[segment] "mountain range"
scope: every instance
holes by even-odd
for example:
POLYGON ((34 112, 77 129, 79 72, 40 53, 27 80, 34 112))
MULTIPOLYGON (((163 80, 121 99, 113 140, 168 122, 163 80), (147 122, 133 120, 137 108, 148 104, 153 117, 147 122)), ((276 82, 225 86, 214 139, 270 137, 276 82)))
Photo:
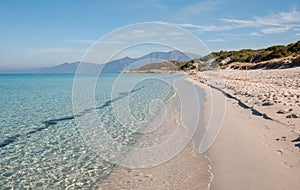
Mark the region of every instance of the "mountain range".
POLYGON ((142 66, 150 63, 167 61, 171 60, 178 61, 188 61, 194 58, 199 56, 194 54, 186 53, 176 50, 166 52, 152 52, 141 57, 135 58, 126 57, 119 59, 111 61, 105 64, 99 64, 80 62, 68 63, 64 63, 56 66, 43 68, 39 68, 23 70, 0 71, 2 73, 51 73, 55 74, 66 73, 99 73, 100 71, 103 73, 118 73, 141 67, 142 66))

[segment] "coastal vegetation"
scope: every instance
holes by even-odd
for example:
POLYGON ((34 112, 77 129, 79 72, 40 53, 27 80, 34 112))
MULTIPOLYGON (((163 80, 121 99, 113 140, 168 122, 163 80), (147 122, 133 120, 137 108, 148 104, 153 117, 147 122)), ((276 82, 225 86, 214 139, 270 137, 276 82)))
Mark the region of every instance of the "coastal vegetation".
MULTIPOLYGON (((214 57, 217 66, 223 67, 235 62, 248 63, 257 63, 274 59, 282 58, 292 56, 296 56, 300 55, 300 41, 295 42, 297 43, 292 43, 286 46, 282 45, 272 46, 267 48, 254 50, 252 49, 244 49, 237 51, 225 51, 215 52, 211 53, 210 57, 214 57)), ((205 60, 208 57, 204 57, 205 60)))

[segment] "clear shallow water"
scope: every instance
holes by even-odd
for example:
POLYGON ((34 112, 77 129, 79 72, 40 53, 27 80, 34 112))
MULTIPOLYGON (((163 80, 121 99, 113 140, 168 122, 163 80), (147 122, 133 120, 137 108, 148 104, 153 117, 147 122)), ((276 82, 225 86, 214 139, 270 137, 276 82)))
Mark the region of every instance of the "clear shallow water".
MULTIPOLYGON (((82 187, 87 188, 96 187, 110 172, 114 165, 102 159, 90 149, 82 138, 76 125, 73 114, 72 95, 74 75, 0 75, 0 165, 1 169, 0 184, 1 188, 43 188, 60 189, 69 187, 76 188, 82 187)), ((130 132, 124 123, 129 125, 130 119, 132 119, 141 125, 152 121, 153 112, 161 114, 163 110, 160 103, 168 100, 174 94, 174 89, 168 84, 181 76, 159 74, 139 75, 122 75, 118 77, 116 82, 116 75, 103 75, 98 81, 95 92, 96 106, 83 105, 82 115, 88 114, 89 110, 96 110, 101 123, 113 137, 123 144, 134 143, 139 136, 130 132), (114 112, 113 105, 118 110, 129 111, 132 118, 125 117, 121 122, 114 112), (127 84, 135 84, 130 86, 127 84)), ((81 80, 93 80, 98 76, 88 75, 80 75, 81 80)), ((85 90, 82 88, 82 97, 85 97, 85 90)), ((139 126, 130 125, 134 128, 139 126)))

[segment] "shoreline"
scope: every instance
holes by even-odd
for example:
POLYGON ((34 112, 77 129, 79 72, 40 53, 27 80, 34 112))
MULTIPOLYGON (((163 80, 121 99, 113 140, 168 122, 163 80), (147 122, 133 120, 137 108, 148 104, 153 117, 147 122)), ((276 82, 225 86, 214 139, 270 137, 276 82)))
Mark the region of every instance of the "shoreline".
MULTIPOLYGON (((212 110, 216 110, 221 106, 212 102, 212 95, 219 97, 225 98, 226 111, 222 127, 217 133, 219 133, 211 147, 204 154, 199 154, 199 143, 193 139, 183 151, 175 158, 160 166, 148 169, 132 169, 117 167, 105 181, 101 184, 100 189, 110 189, 114 187, 117 189, 151 189, 155 188, 160 189, 180 188, 191 189, 229 189, 300 189, 300 184, 297 179, 300 179, 300 146, 298 141, 294 141, 297 137, 298 131, 293 124, 299 120, 294 120, 291 125, 278 121, 278 118, 273 118, 260 107, 247 104, 243 98, 236 96, 233 91, 226 91, 226 89, 219 88, 218 82, 214 81, 211 83, 196 75, 189 75, 186 80, 199 87, 205 92, 205 100, 203 103, 202 122, 203 126, 207 126, 211 121, 212 110), (200 167, 203 172, 189 173, 186 179, 193 178, 189 182, 174 186, 166 181, 171 180, 183 174, 179 172, 174 172, 174 168, 184 168, 192 171, 196 167, 200 167), (173 175, 163 175, 167 173, 173 175), (154 177, 157 174, 158 178, 154 177)), ((237 75, 241 75, 240 71, 236 71, 237 75)), ((214 71, 209 71, 207 77, 214 71)))
MULTIPOLYGON (((198 153, 199 135, 194 135, 181 152, 174 157, 156 166, 145 168, 128 168, 117 166, 113 169, 111 173, 100 185, 98 189, 209 189, 212 177, 209 170, 210 164, 210 160, 204 155, 198 153)), ((153 137, 160 137, 158 143, 162 143, 172 135, 175 135, 171 132, 177 130, 185 132, 186 128, 185 126, 177 126, 182 123, 181 119, 175 119, 180 117, 180 113, 175 110, 180 111, 180 107, 175 99, 179 97, 175 93, 170 100, 167 101, 171 111, 172 111, 168 116, 171 122, 166 123, 151 134, 144 134, 135 146, 140 147, 146 147, 150 144, 152 146, 151 142, 153 137)), ((194 88, 194 86, 183 78, 178 79, 183 81, 183 84, 188 84, 189 88, 194 88)), ((190 95, 187 93, 182 97, 184 102, 188 102, 190 95)), ((186 89, 183 87, 180 91, 185 93, 186 89)), ((201 130, 199 130, 194 133, 201 132, 201 130)), ((191 116, 194 111, 191 110, 191 116)), ((191 102, 193 106, 195 104, 191 102)), ((184 113, 188 115, 190 113, 184 113)))

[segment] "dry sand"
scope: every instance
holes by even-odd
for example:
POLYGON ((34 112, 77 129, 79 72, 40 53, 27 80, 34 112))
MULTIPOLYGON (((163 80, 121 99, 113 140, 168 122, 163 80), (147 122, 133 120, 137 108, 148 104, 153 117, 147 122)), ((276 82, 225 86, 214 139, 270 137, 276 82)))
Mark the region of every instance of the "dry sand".
POLYGON ((212 106, 209 95, 214 94, 224 95, 224 91, 232 98, 226 98, 226 108, 225 117, 221 131, 218 137, 207 153, 210 157, 212 162, 214 179, 210 189, 296 189, 300 189, 300 140, 297 140, 299 133, 299 118, 286 118, 281 115, 286 116, 292 113, 297 116, 299 108, 296 99, 287 98, 280 92, 285 92, 292 95, 288 97, 293 97, 299 94, 299 68, 282 70, 269 70, 265 71, 261 70, 249 71, 222 71, 221 73, 211 72, 197 73, 197 75, 191 76, 189 80, 206 90, 207 98, 205 111, 212 106), (261 93, 266 93, 265 97, 260 102, 273 101, 278 97, 282 102, 275 102, 266 109, 266 105, 258 104, 253 107, 245 102, 249 96, 246 92, 251 93, 251 98, 255 99, 259 99, 261 93), (278 115, 274 114, 279 110, 286 110, 288 105, 292 107, 292 112, 278 115), (275 120, 265 119, 259 114, 253 114, 254 109, 269 116, 275 120), (283 84, 279 87, 272 83, 283 84), (244 101, 249 107, 242 106, 244 101), (220 88, 220 91, 210 87, 220 88), (221 77, 218 79, 214 79, 215 76, 221 77), (275 88, 275 94, 271 93, 275 88))
MULTIPOLYGON (((198 80, 216 87, 219 88, 237 99, 247 106, 252 108, 281 123, 295 128, 296 131, 298 126, 300 126, 300 67, 295 67, 297 68, 266 70, 221 70, 220 72, 212 71, 198 73, 195 76, 198 80)), ((298 131, 299 135, 300 131, 298 131)))

